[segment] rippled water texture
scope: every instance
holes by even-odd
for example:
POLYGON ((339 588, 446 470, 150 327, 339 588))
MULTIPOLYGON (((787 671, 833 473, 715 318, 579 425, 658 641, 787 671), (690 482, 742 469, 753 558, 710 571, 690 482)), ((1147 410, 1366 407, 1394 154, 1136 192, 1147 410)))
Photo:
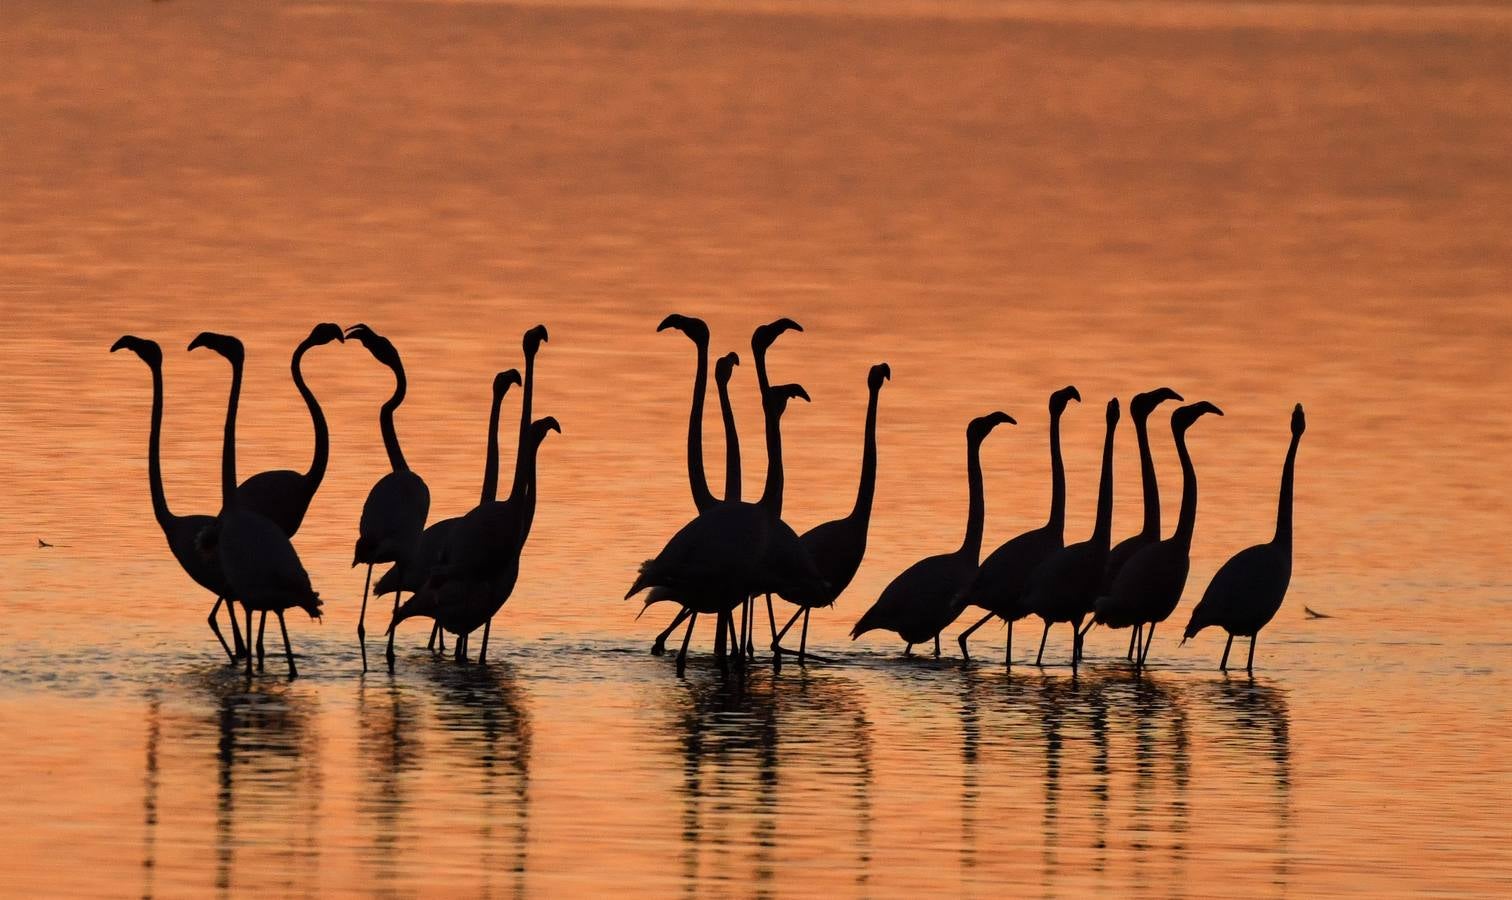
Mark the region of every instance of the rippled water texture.
MULTIPOLYGON (((0 485, 0 561, 6 576, 0 632, 0 891, 49 894, 442 893, 1168 895, 1511 892, 1507 543, 1512 323, 1512 15, 1499 7, 1268 3, 892 3, 883 7, 667 3, 653 10, 424 3, 10 3, 0 16, 0 485), (386 466, 375 418, 391 377, 355 344, 315 348, 304 369, 332 424, 331 470, 296 542, 329 612, 322 624, 290 618, 302 679, 229 672, 203 621, 211 600, 177 569, 152 521, 144 469, 151 381, 139 360, 106 349, 125 332, 164 344, 166 492, 176 513, 214 513, 227 367, 183 348, 203 328, 236 333, 248 344, 241 473, 308 464, 311 425, 288 378, 289 351, 316 321, 368 322, 399 346, 411 378, 398 433, 441 518, 475 502, 492 373, 520 363, 520 333, 546 322, 535 408, 563 423, 541 451, 539 516, 485 671, 430 660, 420 627, 402 631, 397 672, 361 675, 354 635, 363 572, 348 567, 362 497, 386 466), (988 548, 1043 521, 1048 501, 1045 397, 1067 383, 1087 398, 1064 419, 1071 540, 1090 531, 1104 400, 1165 384, 1225 408, 1190 435, 1202 490, 1187 600, 1157 636, 1146 677, 1127 674, 1122 633, 1091 632, 1088 668, 1071 680, 1066 634, 1053 631, 1044 671, 1025 665, 1039 629, 1023 625, 1005 673, 1000 628, 978 632, 979 660, 926 660, 875 633, 851 644, 849 625, 910 561, 957 546, 964 521, 963 425, 999 408, 1019 418, 985 443, 988 548), (692 513, 683 458, 692 347, 654 325, 670 310, 707 317, 717 351, 744 350, 736 385, 749 497, 765 471, 747 336, 779 314, 804 324, 772 350, 772 377, 810 390, 786 417, 787 517, 800 530, 848 511, 855 494, 868 366, 885 360, 877 500, 867 561, 838 607, 815 614, 809 645, 828 662, 722 680, 700 633, 686 680, 645 650, 668 614, 619 600, 640 562, 692 513), (1292 404, 1309 412, 1297 476, 1295 576, 1286 606, 1261 637, 1254 680, 1218 674, 1219 636, 1175 646, 1190 603, 1228 554, 1269 537, 1292 404)), ((1118 440, 1115 539, 1138 529, 1138 479, 1132 429, 1118 440)), ((1153 428, 1169 529, 1181 487, 1164 413, 1153 428)), ((708 455, 717 490, 724 445, 711 414, 708 455)), ((514 395, 506 403, 505 484, 513 467, 514 395)))

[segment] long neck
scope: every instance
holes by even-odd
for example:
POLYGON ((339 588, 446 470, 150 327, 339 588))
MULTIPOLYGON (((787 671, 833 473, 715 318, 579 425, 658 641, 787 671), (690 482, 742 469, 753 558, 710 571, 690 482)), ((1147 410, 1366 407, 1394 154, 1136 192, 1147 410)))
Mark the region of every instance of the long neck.
POLYGON ((148 459, 149 481, 154 515, 160 526, 167 530, 174 518, 168 506, 163 483, 160 457, 161 453, 161 426, 164 402, 163 378, 160 366, 151 366, 153 379, 153 395, 149 441, 148 459))
POLYGON ((850 517, 868 524, 874 496, 877 461, 876 429, 879 393, 880 387, 870 392, 864 432, 863 456, 856 502, 850 517))
POLYGON ((1061 451, 1060 432, 1061 411, 1057 411, 1052 414, 1050 424, 1050 440, 1052 487, 1051 507, 1048 528, 1063 538, 1065 515, 1066 493, 1065 469, 1061 451))
POLYGON ((1177 526, 1173 539, 1189 547, 1194 532, 1197 502, 1197 481, 1194 466, 1186 442, 1185 431, 1178 431, 1175 435, 1175 440, 1182 471, 1183 491, 1177 526))
POLYGON ((302 343, 295 351, 291 365, 292 378, 297 389, 303 398, 310 413, 314 430, 314 451, 311 466, 305 477, 311 484, 312 489, 320 484, 327 468, 329 452, 329 435, 327 423, 322 410, 312 391, 308 387, 302 375, 302 358, 311 345, 302 343))
POLYGON ((520 540, 522 546, 530 531, 537 503, 538 495, 536 480, 536 462, 540 441, 534 441, 529 444, 525 454, 526 458, 523 463, 524 472, 524 497, 521 503, 521 525, 519 530, 520 540))
POLYGON ((481 492, 480 503, 488 503, 496 500, 497 492, 499 461, 499 450, 498 431, 502 404, 504 393, 496 390, 493 394, 489 421, 484 475, 481 492))
POLYGON ((700 340, 697 344, 697 361, 687 440, 687 454, 690 485, 696 509, 703 510, 716 502, 708 485, 704 467, 702 443, 702 424, 708 373, 708 346, 700 340))
POLYGON ((396 385, 393 395, 382 407, 380 413, 380 422, 385 448, 393 471, 407 471, 408 467, 399 444, 394 424, 394 413, 403 401, 407 390, 407 381, 402 365, 397 362, 392 367, 396 380, 396 385))
POLYGON ((1149 442, 1147 417, 1141 416, 1135 418, 1135 426, 1140 458, 1143 499, 1143 524, 1141 534, 1158 539, 1161 532, 1159 497, 1159 487, 1154 468, 1153 458, 1149 442))
POLYGON ((726 452, 725 498, 726 502, 737 502, 741 500, 742 478, 739 437, 730 400, 727 381, 718 385, 719 396, 724 429, 726 452))
POLYGON ((533 497, 534 489, 534 472, 526 473, 522 482, 521 477, 522 459, 528 455, 533 459, 534 451, 530 438, 530 427, 533 403, 534 362, 535 352, 527 352, 525 360, 525 373, 523 385, 521 423, 516 458, 516 485, 523 485, 524 496, 532 501, 522 508, 522 518, 521 533, 527 532, 533 523, 534 507, 533 497))
POLYGON ((968 441, 967 454, 967 468, 969 492, 969 503, 967 525, 962 547, 960 552, 975 561, 979 558, 983 532, 985 511, 983 476, 980 461, 980 442, 968 441))
POLYGON ((236 497, 236 421, 242 377, 242 365, 240 361, 232 360, 232 380, 224 429, 222 468, 222 504, 225 509, 233 508, 236 497))
POLYGON ((1106 549, 1110 542, 1113 499, 1113 452, 1115 428, 1114 424, 1108 424, 1102 460, 1095 524, 1092 539, 1094 543, 1106 549))
POLYGON ((1278 506, 1277 523, 1275 542, 1289 549, 1292 542, 1292 521, 1293 491, 1295 460, 1301 436, 1295 433, 1292 438, 1284 466, 1278 506))
POLYGON ((780 428, 780 416, 771 404, 764 399, 766 442, 768 457, 768 465, 764 491, 759 503, 775 517, 780 518, 783 504, 784 476, 782 458, 782 446, 780 428))

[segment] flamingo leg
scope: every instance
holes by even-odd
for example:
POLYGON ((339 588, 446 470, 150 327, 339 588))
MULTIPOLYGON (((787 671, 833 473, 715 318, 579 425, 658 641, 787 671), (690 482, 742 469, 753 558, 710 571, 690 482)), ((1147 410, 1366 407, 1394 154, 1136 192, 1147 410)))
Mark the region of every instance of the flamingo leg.
MULTIPOLYGON (((224 601, 224 597, 218 597, 208 616, 208 623, 215 636, 227 654, 233 665, 238 658, 224 638, 217 621, 217 614, 224 601)), ((234 609, 232 608, 230 617, 234 628, 236 619, 234 609)), ((238 636, 237 644, 241 644, 238 636)))
POLYGON ((460 632, 456 638, 454 644, 454 662, 461 664, 467 663, 466 648, 466 635, 460 632))
POLYGON ((1010 619, 1007 623, 1007 635, 1005 641, 1005 668, 1011 669, 1012 648, 1013 626, 1013 621, 1010 619))
MULTIPOLYGON (((395 635, 395 630, 391 629, 388 633, 388 637, 385 656, 388 667, 392 672, 395 662, 394 639, 395 635)), ((393 610, 393 614, 397 615, 400 603, 401 592, 396 590, 394 594, 393 610)))
POLYGON ((772 647, 773 653, 779 653, 784 651, 780 646, 781 641, 805 610, 800 607, 778 633, 772 647))
POLYGON ((666 641, 675 629, 691 615, 690 611, 684 606, 672 621, 657 637, 651 648, 651 654, 657 656, 664 655, 666 641))
POLYGON ((237 659, 246 653, 248 649, 239 629, 233 601, 227 600, 225 602, 228 610, 231 624, 233 639, 233 644, 237 659))
POLYGON ((434 624, 427 644, 426 649, 433 653, 435 652, 437 639, 440 632, 439 622, 434 624))
POLYGON ((1081 625, 1080 621, 1073 621, 1073 644, 1072 663, 1073 675, 1077 672, 1081 655, 1082 636, 1081 625))
POLYGON ((491 616, 484 624, 483 640, 480 648, 480 652, 477 661, 480 664, 486 664, 486 655, 491 627, 491 616))
POLYGON ((289 677, 291 680, 298 677, 298 673, 295 663, 287 630, 283 611, 281 610, 276 613, 278 620, 284 643, 289 670, 289 677))
POLYGON ((1126 655, 1126 660, 1132 661, 1134 657, 1137 640, 1141 634, 1140 628, 1136 627, 1131 634, 1129 645, 1126 655))
POLYGON ((1150 646, 1153 640, 1153 636, 1155 631, 1156 623, 1150 622, 1148 631, 1143 640, 1143 645, 1136 668, 1140 669, 1144 668, 1150 646))
POLYGON ((934 658, 939 659, 941 655, 941 645, 939 633, 937 633, 934 638, 934 658))
POLYGON ((970 657, 967 643, 969 636, 993 618, 996 613, 989 612, 980 620, 961 633, 958 637, 958 643, 962 651, 963 657, 969 661, 970 657))
POLYGON ((437 640, 437 653, 445 653, 445 630, 440 627, 439 623, 437 623, 434 629, 437 640))
POLYGON ((1220 663, 1220 671, 1227 671, 1227 663, 1234 635, 1230 634, 1226 643, 1225 648, 1220 663))
POLYGON ((1257 635, 1250 635, 1250 642, 1246 672, 1253 675, 1253 660, 1257 635))
POLYGON ((804 661, 806 650, 806 635, 809 622, 809 616, 811 612, 811 608, 806 608, 803 610, 804 622, 800 638, 800 646, 798 656, 800 664, 804 661))
POLYGON ((905 648, 904 657, 911 657, 912 655, 911 649, 914 643, 910 642, 906 644, 905 648))
MULTIPOLYGON (((245 628, 246 634, 250 637, 252 630, 252 611, 243 603, 245 614, 245 628)), ((246 656, 246 673, 249 678, 252 674, 252 667, 253 659, 249 647, 249 651, 246 656)))
MULTIPOLYGON (((367 573, 364 593, 359 615, 359 622, 357 628, 357 633, 361 650, 363 670, 365 673, 368 669, 365 647, 365 611, 368 599, 373 565, 369 564, 367 568, 367 573)), ((248 619, 250 633, 250 613, 248 619)))
POLYGON ((263 611, 260 615, 256 647, 257 663, 258 671, 264 671, 264 659, 265 655, 263 638, 266 621, 267 612, 263 611))
POLYGON ((726 626, 729 616, 728 612, 719 612, 716 617, 716 626, 714 655, 722 673, 727 671, 726 648, 726 626))
POLYGON ((772 638, 775 644, 778 639, 777 630, 775 624, 775 615, 772 602, 772 596, 769 592, 766 596, 766 603, 769 619, 769 625, 772 638))
POLYGON ((685 672, 687 653, 691 637, 696 621, 698 614, 695 612, 690 614, 687 627, 685 632, 680 651, 677 657, 676 672, 680 678, 685 672))
POLYGON ((1050 624, 1047 620, 1043 630, 1035 665, 1042 666, 1042 658, 1050 624))

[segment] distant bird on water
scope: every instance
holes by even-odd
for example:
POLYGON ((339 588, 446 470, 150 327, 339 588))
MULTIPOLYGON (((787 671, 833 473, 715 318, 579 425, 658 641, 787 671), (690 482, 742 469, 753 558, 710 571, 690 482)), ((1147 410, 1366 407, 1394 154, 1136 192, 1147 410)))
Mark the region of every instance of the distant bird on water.
POLYGON ((893 580, 851 630, 853 640, 870 631, 879 629, 894 631, 906 642, 905 655, 911 655, 912 645, 932 640, 935 644, 935 656, 939 657, 939 633, 959 615, 960 608, 954 600, 977 573, 985 515, 983 478, 980 460, 980 445, 996 426, 1017 423, 1005 412, 994 412, 972 420, 966 431, 968 488, 969 500, 966 530, 961 547, 953 552, 928 557, 911 565, 893 580))
POLYGON ((1283 469, 1275 534, 1270 542, 1246 548, 1231 558, 1217 571, 1186 626, 1183 643, 1210 625, 1220 626, 1229 634, 1219 669, 1225 671, 1234 636, 1248 636, 1250 643, 1246 671, 1252 673, 1256 635, 1274 616, 1281 606, 1288 588, 1292 566, 1292 515, 1294 474, 1297 451, 1306 426, 1303 406, 1296 404, 1291 419, 1291 441, 1283 469))

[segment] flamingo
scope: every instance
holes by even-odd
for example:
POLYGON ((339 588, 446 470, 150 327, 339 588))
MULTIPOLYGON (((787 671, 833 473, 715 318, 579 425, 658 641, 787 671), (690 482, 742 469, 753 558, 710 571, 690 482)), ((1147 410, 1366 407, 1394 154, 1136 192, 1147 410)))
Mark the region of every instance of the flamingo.
POLYGON ((798 603, 798 608, 774 639, 772 649, 777 660, 783 652, 791 652, 781 646, 781 640, 801 615, 803 620, 797 657, 802 663, 806 652, 806 636, 811 612, 817 606, 832 606, 852 581, 864 557, 874 494, 877 464, 876 430, 879 396, 883 383, 891 378, 890 368, 885 362, 871 367, 868 374, 869 396, 864 429, 862 466, 855 504, 847 516, 818 525, 803 534, 800 541, 829 587, 826 591, 811 598, 809 603, 798 603))
MULTIPOLYGON (((1106 596, 1111 590, 1115 579, 1129 559, 1143 547, 1160 541, 1162 534, 1158 485, 1148 435, 1148 418, 1159 404, 1167 400, 1183 401, 1183 397, 1167 386, 1154 391, 1137 394, 1131 401, 1130 410, 1136 434, 1140 459, 1143 502, 1143 521, 1141 531, 1121 541, 1111 549, 1101 588, 1101 595, 1106 596)), ((1140 629, 1133 629, 1126 657, 1132 660, 1141 639, 1140 629)))
POLYGON ((996 426, 1017 423, 1005 412, 995 412, 971 420, 966 431, 969 504, 966 531, 961 547, 953 552, 929 557, 914 563, 892 581, 852 629, 852 640, 872 630, 881 629, 894 631, 906 642, 905 655, 911 655, 912 645, 934 639, 936 659, 940 655, 939 635, 960 613, 954 599, 976 574, 982 538, 984 514, 983 478, 980 462, 980 445, 996 426))
POLYGON ((1259 630, 1269 623, 1281 606, 1288 588, 1292 565, 1292 516, 1294 476, 1296 455, 1306 424, 1303 407, 1298 403, 1294 408, 1291 421, 1291 441, 1283 469, 1275 534, 1270 542, 1246 548, 1227 561, 1216 573, 1193 612, 1184 634, 1182 644, 1210 625, 1220 626, 1229 634, 1219 669, 1225 671, 1234 636, 1248 636, 1250 641, 1246 671, 1252 675, 1255 644, 1259 630))
POLYGON ((1064 546, 1065 473, 1060 442, 1060 419, 1069 402, 1082 400, 1075 386, 1068 386, 1051 394, 1049 401, 1052 489, 1050 514, 1046 525, 1019 535, 1003 544, 983 561, 969 586, 955 602, 959 605, 976 605, 987 611, 982 618, 959 635, 958 640, 964 658, 970 659, 967 642, 971 634, 996 616, 1006 620, 1005 664, 1011 666, 1013 623, 1029 614, 1021 600, 1031 573, 1047 557, 1064 546))
POLYGON ((208 617, 209 626, 233 664, 245 651, 237 628, 234 607, 230 615, 236 647, 235 652, 227 643, 218 625, 217 614, 230 592, 217 558, 198 549, 197 540, 200 534, 215 524, 215 517, 208 515, 174 516, 167 502, 163 483, 161 463, 161 429, 163 409, 162 351, 155 341, 127 335, 112 344, 111 353, 124 349, 134 353, 146 363, 152 373, 153 391, 148 456, 148 478, 154 516, 175 559, 191 579, 217 597, 208 617))
MULTIPOLYGON (((380 409, 380 426, 391 469, 370 490, 363 507, 352 567, 367 563, 367 574, 357 630, 364 672, 368 669, 365 642, 365 612, 375 563, 393 562, 400 573, 397 577, 401 582, 405 577, 405 570, 415 563, 430 502, 429 489, 421 477, 409 469, 399 444, 393 416, 406 395, 407 381, 399 354, 390 341, 361 323, 348 329, 345 337, 357 339, 375 359, 392 369, 396 380, 395 391, 380 409)), ((391 632, 385 657, 392 668, 394 658, 391 632)), ((394 608, 398 608, 399 596, 396 590, 394 608)))
MULTIPOLYGON (((518 578, 520 556, 524 545, 523 535, 537 499, 535 487, 537 450, 548 433, 561 430, 557 420, 547 416, 531 424, 519 456, 510 497, 504 501, 482 505, 467 514, 455 529, 443 560, 425 586, 396 610, 387 630, 391 637, 400 622, 416 616, 432 617, 443 628, 457 635, 453 652, 458 662, 467 662, 467 634, 488 623, 510 596, 518 578)), ((486 634, 478 659, 479 664, 486 663, 486 634)))
POLYGON ((1177 527, 1172 537, 1141 547, 1122 567, 1107 594, 1097 600, 1093 621, 1113 628, 1132 627, 1139 631, 1149 622, 1148 634, 1141 639, 1135 662, 1135 669, 1143 669, 1156 625, 1170 616, 1180 599, 1189 569, 1191 543, 1196 520, 1197 492, 1196 474, 1186 442, 1186 432, 1198 418, 1209 413, 1223 416, 1222 410, 1204 401, 1179 408, 1173 413, 1171 423, 1183 475, 1183 492, 1177 527))
MULTIPOLYGON (((376 597, 403 591, 415 592, 421 589, 433 568, 439 563, 452 533, 463 516, 455 516, 434 522, 423 530, 415 557, 415 565, 405 567, 393 566, 379 579, 373 590, 376 597)), ((497 489, 499 460, 498 429, 502 402, 511 387, 522 384, 520 374, 515 368, 496 374, 492 387, 492 397, 480 504, 497 500, 497 489)), ((445 648, 439 623, 433 630, 427 648, 432 650, 440 639, 442 652, 445 648)))
POLYGON ((1080 622, 1094 609, 1109 551, 1113 494, 1113 451, 1115 430, 1120 416, 1119 401, 1115 398, 1109 401, 1106 410, 1106 429, 1094 532, 1089 540, 1067 546, 1049 555, 1031 574, 1024 596, 1024 605, 1045 622, 1036 663, 1041 665, 1045 640, 1052 623, 1069 622, 1073 625, 1072 669, 1074 675, 1079 663, 1081 644, 1080 622))
MULTIPOLYGON (((222 508, 214 537, 216 554, 232 595, 244 608, 246 629, 250 635, 252 611, 273 612, 278 618, 286 653, 290 680, 298 676, 284 616, 285 610, 297 607, 306 611, 312 619, 320 620, 322 603, 288 537, 271 519, 241 506, 237 496, 235 473, 235 431, 244 357, 243 345, 234 337, 204 331, 189 344, 189 351, 204 346, 225 357, 232 365, 232 382, 225 427, 222 460, 222 508)), ((247 674, 252 673, 252 658, 247 654, 247 674)))

